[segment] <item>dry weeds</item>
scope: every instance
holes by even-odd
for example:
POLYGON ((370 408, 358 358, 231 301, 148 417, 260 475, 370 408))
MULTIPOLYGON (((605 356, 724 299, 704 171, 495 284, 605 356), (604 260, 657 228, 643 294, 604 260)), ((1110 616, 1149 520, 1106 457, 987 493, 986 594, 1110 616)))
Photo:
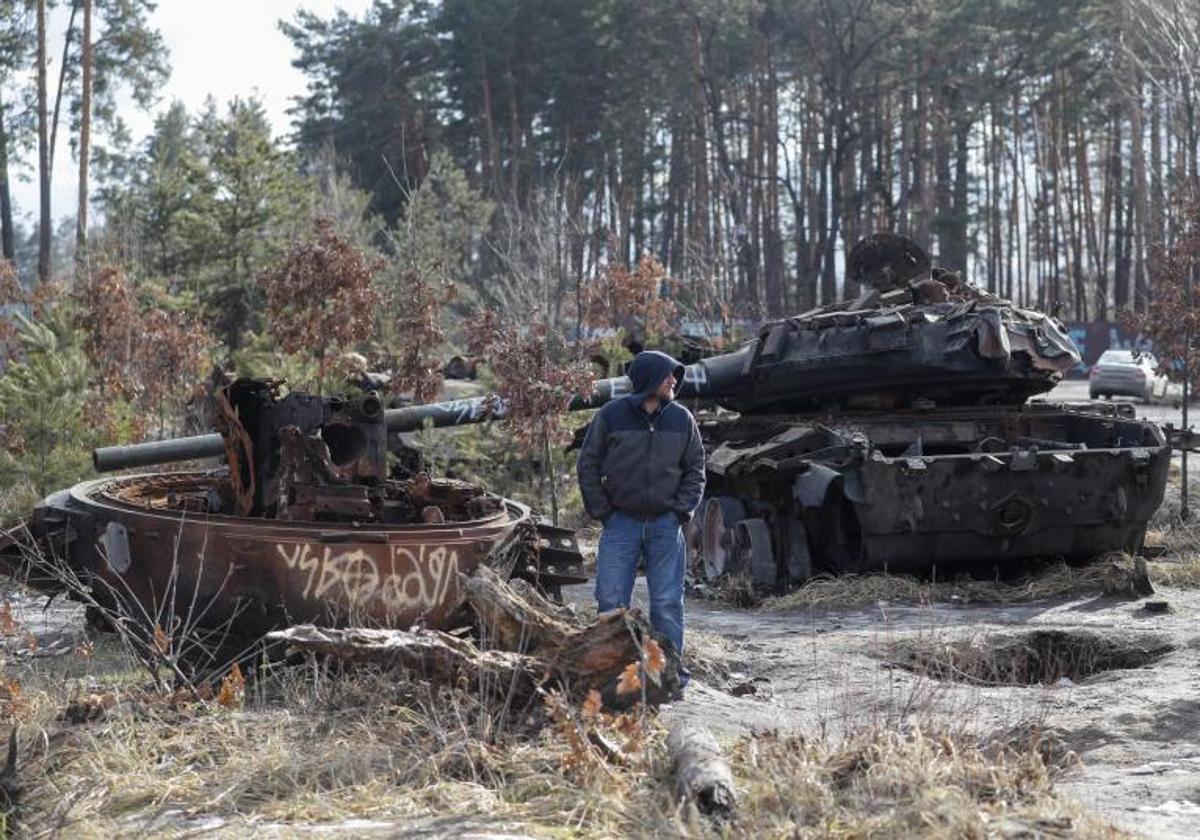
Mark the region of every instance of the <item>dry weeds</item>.
POLYGON ((723 830, 671 801, 662 728, 652 716, 623 723, 577 709, 558 717, 542 705, 506 721, 473 697, 376 674, 337 675, 313 666, 283 670, 249 685, 240 708, 130 687, 137 666, 111 651, 112 660, 82 679, 78 661, 40 662, 21 674, 27 704, 4 715, 21 721, 23 804, 20 816, 23 837, 181 836, 202 830, 214 836, 242 836, 251 831, 278 835, 319 826, 336 835, 359 835, 370 829, 392 835, 432 824, 445 834, 479 826, 538 836, 765 836, 838 837, 979 836, 1021 830, 1100 838, 1114 833, 1053 793, 1059 765, 1037 739, 987 738, 983 742, 919 731, 862 730, 839 742, 767 734, 730 744, 731 764, 743 799, 739 817, 723 830), (111 692, 121 697, 85 725, 54 719, 67 704, 111 692), (602 738, 608 749, 589 747, 602 738))
POLYGON ((766 736, 744 740, 735 747, 734 772, 745 792, 741 809, 746 816, 734 827, 739 835, 761 837, 870 838, 1025 836, 1115 837, 1124 835, 1055 795, 1053 781, 1074 756, 1050 748, 1036 730, 977 741, 918 730, 896 732, 874 729, 853 734, 837 745, 801 737, 766 736))
POLYGON ((985 604, 1011 604, 1098 594, 1111 590, 1114 575, 1133 574, 1135 560, 1125 555, 1111 555, 1089 564, 1076 567, 1062 562, 1050 564, 1036 573, 1013 581, 963 578, 947 581, 929 581, 910 576, 885 573, 816 577, 792 592, 763 600, 760 606, 766 610, 783 610, 866 606, 880 602, 923 603, 939 602, 985 604))
MULTIPOLYGON (((206 826, 233 837, 256 827, 278 830, 301 826, 378 825, 396 831, 418 820, 503 820, 517 825, 574 826, 599 835, 627 833, 625 803, 640 790, 653 791, 659 786, 645 783, 651 762, 636 752, 618 769, 600 761, 577 763, 564 773, 569 754, 553 728, 539 728, 526 719, 504 725, 492 708, 461 692, 431 689, 383 675, 336 676, 309 668, 267 678, 250 687, 242 709, 129 689, 91 724, 73 726, 52 718, 73 696, 47 686, 26 691, 46 697, 36 714, 25 715, 26 746, 22 778, 26 791, 21 818, 27 836, 110 837, 145 832, 172 836, 206 826), (49 736, 29 738, 39 728, 49 736)), ((656 743, 657 729, 648 730, 647 743, 656 743)), ((532 718, 546 717, 543 709, 533 709, 532 718)))
POLYGON ((1177 560, 1162 560, 1148 563, 1149 572, 1152 583, 1166 587, 1181 588, 1200 588, 1200 554, 1177 560))

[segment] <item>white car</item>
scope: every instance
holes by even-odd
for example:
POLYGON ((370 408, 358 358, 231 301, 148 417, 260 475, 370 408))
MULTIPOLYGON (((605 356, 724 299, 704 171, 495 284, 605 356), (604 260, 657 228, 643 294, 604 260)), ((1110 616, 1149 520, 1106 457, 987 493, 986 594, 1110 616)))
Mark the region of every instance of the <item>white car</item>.
POLYGON ((1127 350, 1111 349, 1104 352, 1091 370, 1089 378, 1089 393, 1092 400, 1101 397, 1110 398, 1116 395, 1132 396, 1149 403, 1156 399, 1166 399, 1168 378, 1157 372, 1158 362, 1151 353, 1127 350))

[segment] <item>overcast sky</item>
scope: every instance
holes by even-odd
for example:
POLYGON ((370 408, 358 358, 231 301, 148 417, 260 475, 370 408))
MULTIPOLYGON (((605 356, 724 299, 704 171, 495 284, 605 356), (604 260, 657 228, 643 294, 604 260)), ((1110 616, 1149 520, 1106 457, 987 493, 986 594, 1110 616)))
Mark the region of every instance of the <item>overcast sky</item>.
MULTIPOLYGON (((327 18, 339 8, 359 17, 371 4, 371 0, 160 0, 152 21, 161 33, 170 54, 171 75, 151 113, 143 113, 130 104, 122 115, 137 142, 151 130, 155 114, 177 99, 191 111, 198 111, 210 94, 221 104, 236 96, 261 98, 276 134, 288 131, 287 109, 292 97, 305 91, 304 76, 290 64, 295 54, 290 41, 278 30, 279 19, 291 19, 297 10, 305 9, 327 18)), ((55 219, 75 214, 77 167, 68 144, 60 136, 54 168, 52 206, 55 219)), ((36 220, 38 193, 33 166, 14 178, 13 197, 19 217, 28 226, 36 220)), ((51 34, 57 45, 49 50, 55 57, 50 76, 55 81, 65 17, 61 8, 54 15, 59 28, 51 34)))

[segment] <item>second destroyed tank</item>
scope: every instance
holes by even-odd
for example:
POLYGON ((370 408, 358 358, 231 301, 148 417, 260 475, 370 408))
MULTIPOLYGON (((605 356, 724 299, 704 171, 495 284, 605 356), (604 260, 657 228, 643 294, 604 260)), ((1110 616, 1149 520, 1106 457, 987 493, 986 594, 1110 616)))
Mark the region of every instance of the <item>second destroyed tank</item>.
MULTIPOLYGON (((934 266, 921 248, 904 237, 877 233, 850 252, 848 285, 864 289, 858 298, 767 324, 741 349, 688 366, 677 395, 696 408, 708 455, 706 496, 687 533, 698 575, 711 580, 733 573, 749 575, 761 587, 802 581, 815 574, 877 570, 918 571, 980 561, 1007 564, 1033 558, 1087 559, 1109 551, 1137 551, 1164 491, 1172 448, 1160 426, 1135 418, 1131 406, 1092 404, 1030 404, 1027 398, 1050 391, 1080 360, 1079 352, 1056 319, 983 292, 934 266)), ((388 420, 393 430, 456 425, 505 416, 502 398, 483 398, 399 409, 388 420)), ((572 409, 587 409, 629 393, 627 378, 599 380, 591 397, 574 401, 572 409)))
POLYGON ((1029 404, 1027 398, 1050 390, 1081 358, 1057 320, 987 294, 934 267, 915 242, 884 233, 862 242, 848 255, 849 278, 867 289, 858 299, 765 325, 745 349, 739 386, 714 396, 716 403, 740 414, 701 417, 709 459, 706 498, 688 536, 701 573, 710 580, 731 573, 747 573, 758 586, 800 581, 820 572, 918 571, 976 562, 1006 563, 1031 558, 1089 559, 1106 552, 1140 550, 1148 521, 1162 501, 1172 449, 1162 428, 1134 417, 1131 406, 1092 404, 1029 404))

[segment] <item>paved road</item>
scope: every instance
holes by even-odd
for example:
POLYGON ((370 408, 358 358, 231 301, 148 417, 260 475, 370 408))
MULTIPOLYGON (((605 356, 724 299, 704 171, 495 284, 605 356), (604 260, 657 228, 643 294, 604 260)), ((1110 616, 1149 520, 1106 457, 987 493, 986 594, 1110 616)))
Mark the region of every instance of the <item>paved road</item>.
MULTIPOLYGON (((1181 426, 1181 410, 1168 403, 1144 404, 1140 401, 1124 397, 1114 397, 1113 401, 1126 401, 1134 403, 1138 416, 1161 424, 1172 423, 1176 426, 1181 426)), ((1087 380, 1065 380, 1043 397, 1038 398, 1050 401, 1085 401, 1089 399, 1087 380)), ((1189 423, 1194 426, 1200 425, 1200 402, 1192 400, 1189 407, 1189 423)))

